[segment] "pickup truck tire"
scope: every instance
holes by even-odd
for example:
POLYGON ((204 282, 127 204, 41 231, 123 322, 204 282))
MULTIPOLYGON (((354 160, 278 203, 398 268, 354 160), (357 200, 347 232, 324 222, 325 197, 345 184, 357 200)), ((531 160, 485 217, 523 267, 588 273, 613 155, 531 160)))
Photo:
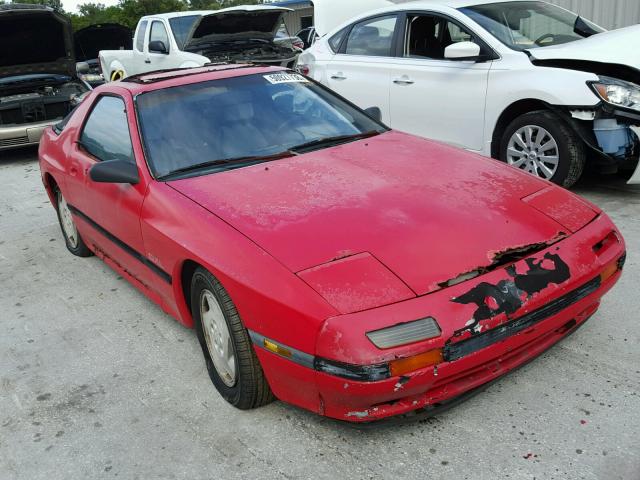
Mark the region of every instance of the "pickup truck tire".
POLYGON ((125 72, 122 70, 115 70, 110 74, 109 81, 119 81, 125 78, 126 76, 125 72))
POLYGON ((272 402, 274 398, 254 349, 251 339, 241 320, 235 305, 222 285, 211 273, 200 267, 194 272, 191 282, 191 309, 199 342, 203 352, 207 369, 212 382, 223 398, 238 409, 246 410, 256 408, 272 402))
POLYGON ((502 136, 500 147, 500 160, 566 188, 573 186, 582 175, 586 160, 586 149, 584 143, 574 131, 558 115, 549 111, 541 110, 524 114, 518 117, 507 126, 502 136))

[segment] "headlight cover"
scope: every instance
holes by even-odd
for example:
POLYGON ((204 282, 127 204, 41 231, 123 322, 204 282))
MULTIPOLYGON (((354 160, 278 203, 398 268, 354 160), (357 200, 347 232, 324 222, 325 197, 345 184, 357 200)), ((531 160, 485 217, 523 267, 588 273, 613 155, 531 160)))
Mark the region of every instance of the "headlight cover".
POLYGON ((604 76, 600 76, 598 81, 590 84, 594 91, 602 100, 611 105, 629 109, 636 111, 640 111, 640 86, 633 83, 624 81, 609 77, 604 76))
POLYGON ((371 342, 377 347, 381 349, 391 348, 433 338, 440 336, 441 331, 435 319, 429 317, 422 319, 397 325, 379 330, 367 332, 366 335, 371 342))

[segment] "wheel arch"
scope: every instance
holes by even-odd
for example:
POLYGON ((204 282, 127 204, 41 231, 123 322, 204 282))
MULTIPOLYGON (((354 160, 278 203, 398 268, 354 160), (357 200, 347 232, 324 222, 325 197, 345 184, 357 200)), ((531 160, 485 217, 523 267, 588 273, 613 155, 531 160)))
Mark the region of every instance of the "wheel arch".
POLYGON ((530 98, 517 101, 508 106, 499 117, 493 131, 491 145, 491 158, 498 159, 500 155, 500 141, 505 130, 510 123, 518 117, 524 114, 540 110, 554 111, 547 102, 534 98, 530 98))
POLYGON ((196 261, 191 259, 187 259, 180 264, 179 275, 173 278, 179 279, 179 282, 176 286, 176 296, 178 300, 178 307, 183 318, 183 324, 193 329, 194 323, 190 300, 191 296, 191 281, 195 271, 199 268, 207 269, 207 267, 196 261))
POLYGON ((60 188, 57 181, 54 177, 49 171, 44 174, 44 182, 46 191, 53 205, 57 210, 57 203, 55 197, 55 190, 60 188))

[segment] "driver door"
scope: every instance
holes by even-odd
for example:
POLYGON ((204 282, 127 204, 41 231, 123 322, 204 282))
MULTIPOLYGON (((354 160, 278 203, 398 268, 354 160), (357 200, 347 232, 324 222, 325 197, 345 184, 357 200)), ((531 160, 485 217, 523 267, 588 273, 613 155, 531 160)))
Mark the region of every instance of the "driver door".
POLYGON ((392 128, 475 151, 482 151, 484 140, 484 121, 487 86, 492 61, 477 62, 445 59, 445 48, 457 42, 477 41, 474 35, 465 27, 449 18, 430 13, 406 15, 404 28, 402 57, 394 58, 391 66, 390 91, 390 124, 392 128))
POLYGON ((146 47, 146 58, 145 62, 147 65, 146 71, 154 71, 179 67, 175 63, 175 59, 180 57, 175 55, 170 55, 171 43, 164 22, 160 20, 154 20, 151 22, 148 40, 146 47), (149 48, 150 44, 155 41, 159 41, 163 43, 166 49, 166 52, 153 51, 149 48))
POLYGON ((82 196, 74 207, 74 215, 87 226, 83 230, 83 236, 89 236, 85 240, 93 244, 99 256, 111 260, 141 283, 149 285, 149 272, 139 257, 144 248, 140 224, 140 214, 146 191, 146 185, 141 175, 141 182, 135 185, 102 183, 94 182, 90 176, 91 168, 99 162, 117 159, 136 163, 131 140, 127 112, 132 110, 123 97, 111 94, 96 97, 72 153, 84 181, 82 196))

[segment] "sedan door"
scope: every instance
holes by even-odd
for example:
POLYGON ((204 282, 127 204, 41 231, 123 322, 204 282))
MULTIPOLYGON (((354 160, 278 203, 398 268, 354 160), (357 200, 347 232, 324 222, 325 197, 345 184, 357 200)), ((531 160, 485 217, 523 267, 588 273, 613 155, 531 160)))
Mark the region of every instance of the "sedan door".
POLYGON ((327 65, 327 82, 330 88, 337 92, 363 109, 374 107, 380 108, 383 122, 388 123, 390 118, 389 102, 390 58, 395 50, 396 34, 399 15, 393 14, 370 18, 354 25, 338 47, 338 52, 327 65))
POLYGON ((468 29, 452 19, 435 14, 407 14, 403 46, 401 57, 395 58, 392 67, 390 86, 390 126, 395 129, 472 150, 481 151, 484 145, 484 123, 486 96, 489 74, 492 64, 493 52, 482 43, 481 50, 484 61, 449 60, 445 58, 445 48, 459 42, 480 42, 468 29))

